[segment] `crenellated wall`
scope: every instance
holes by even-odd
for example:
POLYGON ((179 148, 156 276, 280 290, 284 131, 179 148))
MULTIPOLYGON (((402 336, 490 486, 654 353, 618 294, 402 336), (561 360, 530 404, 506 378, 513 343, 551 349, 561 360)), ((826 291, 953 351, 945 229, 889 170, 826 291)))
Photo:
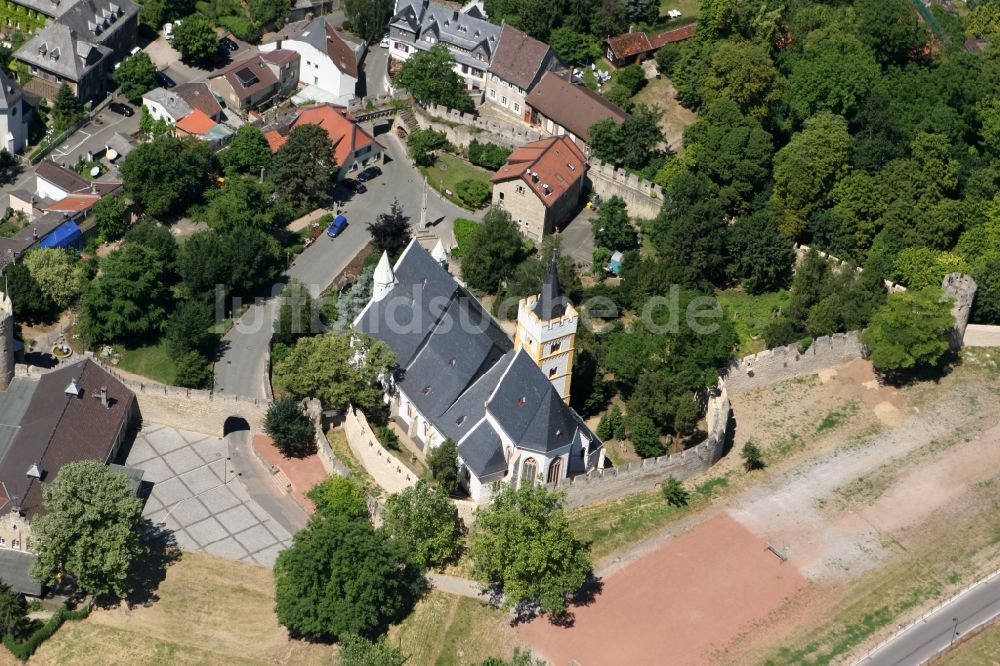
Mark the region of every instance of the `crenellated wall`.
POLYGON ((631 216, 636 218, 651 219, 658 215, 663 202, 664 195, 661 187, 634 174, 605 163, 592 157, 588 162, 587 176, 591 190, 605 200, 615 195, 623 199, 631 216))
POLYGON ((422 129, 433 129, 444 133, 450 143, 465 149, 474 139, 482 143, 493 143, 510 148, 514 148, 548 136, 530 127, 518 127, 511 124, 497 122, 429 103, 426 107, 414 103, 413 108, 414 117, 422 129))

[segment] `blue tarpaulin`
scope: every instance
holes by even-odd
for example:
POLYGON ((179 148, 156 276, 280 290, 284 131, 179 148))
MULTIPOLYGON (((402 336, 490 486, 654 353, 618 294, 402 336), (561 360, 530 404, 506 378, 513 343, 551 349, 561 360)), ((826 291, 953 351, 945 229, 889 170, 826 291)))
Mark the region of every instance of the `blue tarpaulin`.
POLYGON ((81 230, 75 220, 69 220, 58 227, 40 241, 41 248, 64 248, 73 247, 80 249, 81 230))

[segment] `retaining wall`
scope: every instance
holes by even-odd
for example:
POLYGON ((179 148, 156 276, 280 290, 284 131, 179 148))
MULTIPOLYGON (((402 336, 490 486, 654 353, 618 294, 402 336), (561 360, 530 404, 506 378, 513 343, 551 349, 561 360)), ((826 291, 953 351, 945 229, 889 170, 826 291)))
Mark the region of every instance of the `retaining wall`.
POLYGON ((654 218, 659 214, 663 201, 663 192, 662 188, 633 174, 596 159, 589 159, 587 176, 591 190, 605 200, 615 195, 623 199, 631 216, 646 219, 654 218))
POLYGON ((682 480, 707 471, 722 455, 730 438, 731 410, 726 387, 720 384, 721 390, 718 396, 710 398, 706 413, 708 436, 702 443, 679 453, 642 460, 619 467, 593 471, 588 475, 571 478, 548 486, 566 493, 565 507, 574 508, 588 504, 608 501, 653 488, 670 475, 682 480))
POLYGON ((417 483, 418 477, 381 444, 362 413, 351 406, 347 407, 343 425, 348 443, 352 451, 380 487, 390 493, 397 493, 417 483))
POLYGON ((543 138, 547 135, 528 127, 522 128, 486 119, 433 104, 424 107, 418 104, 413 104, 414 117, 421 129, 431 129, 443 132, 451 143, 466 149, 473 139, 483 143, 493 143, 510 148, 515 148, 529 142, 543 138))
POLYGON ((1000 326, 975 324, 969 324, 966 328, 963 338, 963 346, 970 347, 1000 347, 1000 326))

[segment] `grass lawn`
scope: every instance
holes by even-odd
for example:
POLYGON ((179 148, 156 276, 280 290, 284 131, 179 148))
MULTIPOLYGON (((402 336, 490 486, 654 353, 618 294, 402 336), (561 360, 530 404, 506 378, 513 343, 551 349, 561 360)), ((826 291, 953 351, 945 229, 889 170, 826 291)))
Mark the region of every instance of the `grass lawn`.
POLYGON ((166 342, 162 340, 155 344, 132 348, 116 348, 120 353, 120 361, 118 367, 125 371, 146 377, 165 384, 173 384, 176 376, 175 359, 168 350, 166 342))
POLYGON ((389 631, 389 643, 400 644, 409 657, 407 664, 445 666, 457 666, 478 662, 492 656, 511 658, 517 639, 507 614, 471 598, 453 596, 433 590, 417 606, 413 613, 402 623, 389 631))
POLYGON ((764 328, 772 319, 774 314, 778 309, 787 308, 791 296, 787 290, 757 295, 750 295, 738 288, 717 292, 716 296, 727 315, 734 323, 739 340, 739 355, 743 356, 761 351, 766 347, 761 336, 764 328))
POLYGON ((480 225, 477 221, 464 218, 456 218, 454 221, 454 227, 453 229, 457 246, 453 248, 451 253, 453 257, 461 258, 463 249, 467 244, 471 236, 480 225))
POLYGON ((451 154, 441 152, 431 167, 419 167, 421 173, 427 177, 429 185, 457 205, 468 208, 455 194, 457 183, 466 180, 480 180, 488 183, 492 173, 451 154), (449 195, 446 190, 451 191, 449 195))

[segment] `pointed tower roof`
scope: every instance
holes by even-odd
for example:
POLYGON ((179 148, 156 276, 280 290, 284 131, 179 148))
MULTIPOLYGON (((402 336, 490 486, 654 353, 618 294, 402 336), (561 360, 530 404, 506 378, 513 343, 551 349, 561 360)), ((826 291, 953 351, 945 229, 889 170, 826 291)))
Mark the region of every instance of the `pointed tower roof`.
POLYGON ((392 284, 395 280, 393 271, 387 252, 384 251, 374 271, 374 281, 378 284, 392 284))
POLYGON ((434 247, 431 252, 432 258, 439 263, 447 263, 447 254, 443 244, 442 240, 439 239, 434 247))
POLYGON ((532 311, 541 321, 548 321, 562 317, 565 313, 567 300, 559 282, 557 265, 558 259, 558 254, 554 252, 548 273, 543 283, 541 292, 532 311))

